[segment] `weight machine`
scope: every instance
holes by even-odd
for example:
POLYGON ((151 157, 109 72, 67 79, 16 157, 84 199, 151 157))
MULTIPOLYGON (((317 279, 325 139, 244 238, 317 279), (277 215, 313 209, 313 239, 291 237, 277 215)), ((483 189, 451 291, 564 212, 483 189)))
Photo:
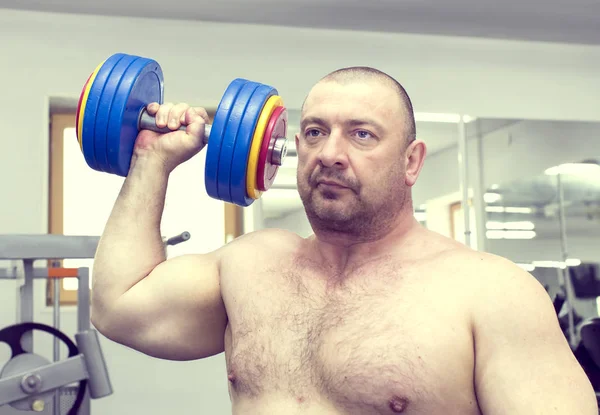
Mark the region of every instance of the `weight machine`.
MULTIPOLYGON (((12 351, 8 362, 0 367, 0 415, 19 415, 25 412, 34 412, 46 415, 91 415, 91 399, 98 399, 111 395, 113 391, 97 331, 90 327, 90 311, 89 269, 85 267, 75 268, 33 267, 36 260, 79 259, 93 259, 100 237, 90 236, 38 235, 0 235, 0 260, 18 261, 16 265, 8 269, 0 269, 0 279, 20 281, 17 324, 0 329, 0 343, 7 343, 12 351), (60 282, 62 278, 78 278, 77 301, 77 330, 74 341, 60 331, 60 282), (53 326, 34 322, 34 283, 36 279, 54 279, 53 326), (54 336, 53 353, 53 362, 33 352, 33 331, 41 331, 54 336), (68 358, 60 360, 60 341, 68 347, 68 358)), ((190 234, 185 232, 177 236, 163 240, 165 247, 183 242, 190 238, 190 234)))

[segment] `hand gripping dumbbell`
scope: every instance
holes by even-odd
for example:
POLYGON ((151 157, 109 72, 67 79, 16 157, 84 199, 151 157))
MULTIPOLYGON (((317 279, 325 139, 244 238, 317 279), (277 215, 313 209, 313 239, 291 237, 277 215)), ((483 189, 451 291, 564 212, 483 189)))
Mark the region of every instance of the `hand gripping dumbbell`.
MULTIPOLYGON (((270 188, 287 153, 287 111, 276 88, 237 77, 230 83, 222 97, 215 114, 213 124, 205 127, 204 141, 207 145, 205 169, 205 187, 209 197, 242 206, 248 206, 270 188)), ((76 119, 76 132, 79 144, 88 166, 95 170, 125 177, 128 173, 136 138, 141 130, 146 129, 162 133, 172 130, 157 127, 154 118, 146 112, 147 105, 153 102, 163 103, 164 89, 164 79, 160 65, 151 59, 118 53, 111 56, 97 67, 87 80, 80 95, 76 119)))

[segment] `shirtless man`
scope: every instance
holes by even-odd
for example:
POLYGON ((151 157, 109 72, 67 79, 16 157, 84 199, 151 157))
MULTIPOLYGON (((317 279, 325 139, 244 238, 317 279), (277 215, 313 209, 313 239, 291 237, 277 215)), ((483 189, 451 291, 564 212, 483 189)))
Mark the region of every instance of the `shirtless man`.
POLYGON ((203 125, 208 119, 206 111, 181 104, 149 105, 149 111, 157 116, 157 124, 177 129, 182 122, 188 130, 161 135, 145 130, 139 134, 131 168, 102 236, 94 265, 92 320, 99 331, 112 340, 154 357, 175 360, 198 359, 225 352, 233 414, 248 415, 300 414, 511 415, 598 415, 593 389, 560 330, 549 295, 533 277, 505 259, 475 251, 420 226, 414 219, 411 192, 425 160, 426 144, 416 139, 412 106, 403 88, 388 76, 369 69, 346 69, 325 77, 312 88, 304 103, 300 133, 295 137, 298 155, 297 185, 315 235, 305 239, 284 230, 268 229, 247 234, 212 253, 166 258, 159 229, 170 171, 202 150, 203 125))

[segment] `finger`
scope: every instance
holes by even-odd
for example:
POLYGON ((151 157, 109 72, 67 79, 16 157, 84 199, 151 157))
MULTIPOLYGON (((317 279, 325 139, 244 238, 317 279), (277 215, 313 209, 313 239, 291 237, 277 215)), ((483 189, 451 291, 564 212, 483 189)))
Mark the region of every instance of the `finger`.
POLYGON ((204 123, 193 123, 188 125, 186 130, 187 134, 191 137, 195 148, 201 149, 204 145, 205 140, 204 133, 205 135, 204 123))
POLYGON ((189 104, 179 103, 181 104, 174 105, 171 109, 169 113, 168 120, 168 127, 172 130, 176 130, 180 127, 181 123, 181 119, 184 114, 189 107, 189 104))
POLYGON ((200 117, 206 124, 210 124, 210 119, 207 112, 205 108, 199 107, 193 107, 195 108, 190 107, 186 111, 181 118, 181 124, 188 124, 196 119, 196 117, 200 117), (188 122, 188 116, 192 118, 190 118, 188 122), (190 113, 189 116, 188 112, 190 113))
POLYGON ((162 128, 166 127, 167 125, 169 114, 171 110, 174 105, 173 103, 166 103, 162 105, 161 105, 157 111, 155 116, 156 122, 157 127, 162 128))
POLYGON ((151 115, 154 116, 160 107, 160 104, 156 103, 158 102, 155 102, 148 104, 146 108, 147 112, 151 115))
POLYGON ((185 113, 185 121, 184 121, 187 126, 186 132, 191 136, 192 136, 198 147, 202 147, 204 139, 205 126, 206 122, 204 118, 193 108, 189 108, 185 113))
POLYGON ((201 107, 195 107, 194 110, 204 121, 204 122, 208 124, 210 123, 210 119, 208 114, 205 108, 201 107))

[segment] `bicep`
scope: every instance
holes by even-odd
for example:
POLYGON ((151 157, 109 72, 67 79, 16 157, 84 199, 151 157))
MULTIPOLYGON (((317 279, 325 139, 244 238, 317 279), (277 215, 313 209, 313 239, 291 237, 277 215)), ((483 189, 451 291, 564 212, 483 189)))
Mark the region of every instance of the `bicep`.
POLYGON ((187 360, 207 357, 223 351, 224 333, 227 322, 227 317, 220 290, 218 261, 214 255, 185 255, 170 259, 160 264, 146 277, 121 296, 115 305, 112 314, 114 340, 147 354, 161 358, 176 360, 187 360))
POLYGON ((497 277, 506 279, 497 283, 505 289, 500 291, 497 286, 490 290, 484 288, 473 317, 476 361, 475 385, 479 403, 484 415, 563 414, 598 415, 596 400, 591 384, 574 356, 560 328, 550 299, 543 287, 530 275, 513 270, 509 266, 507 275, 497 277))

